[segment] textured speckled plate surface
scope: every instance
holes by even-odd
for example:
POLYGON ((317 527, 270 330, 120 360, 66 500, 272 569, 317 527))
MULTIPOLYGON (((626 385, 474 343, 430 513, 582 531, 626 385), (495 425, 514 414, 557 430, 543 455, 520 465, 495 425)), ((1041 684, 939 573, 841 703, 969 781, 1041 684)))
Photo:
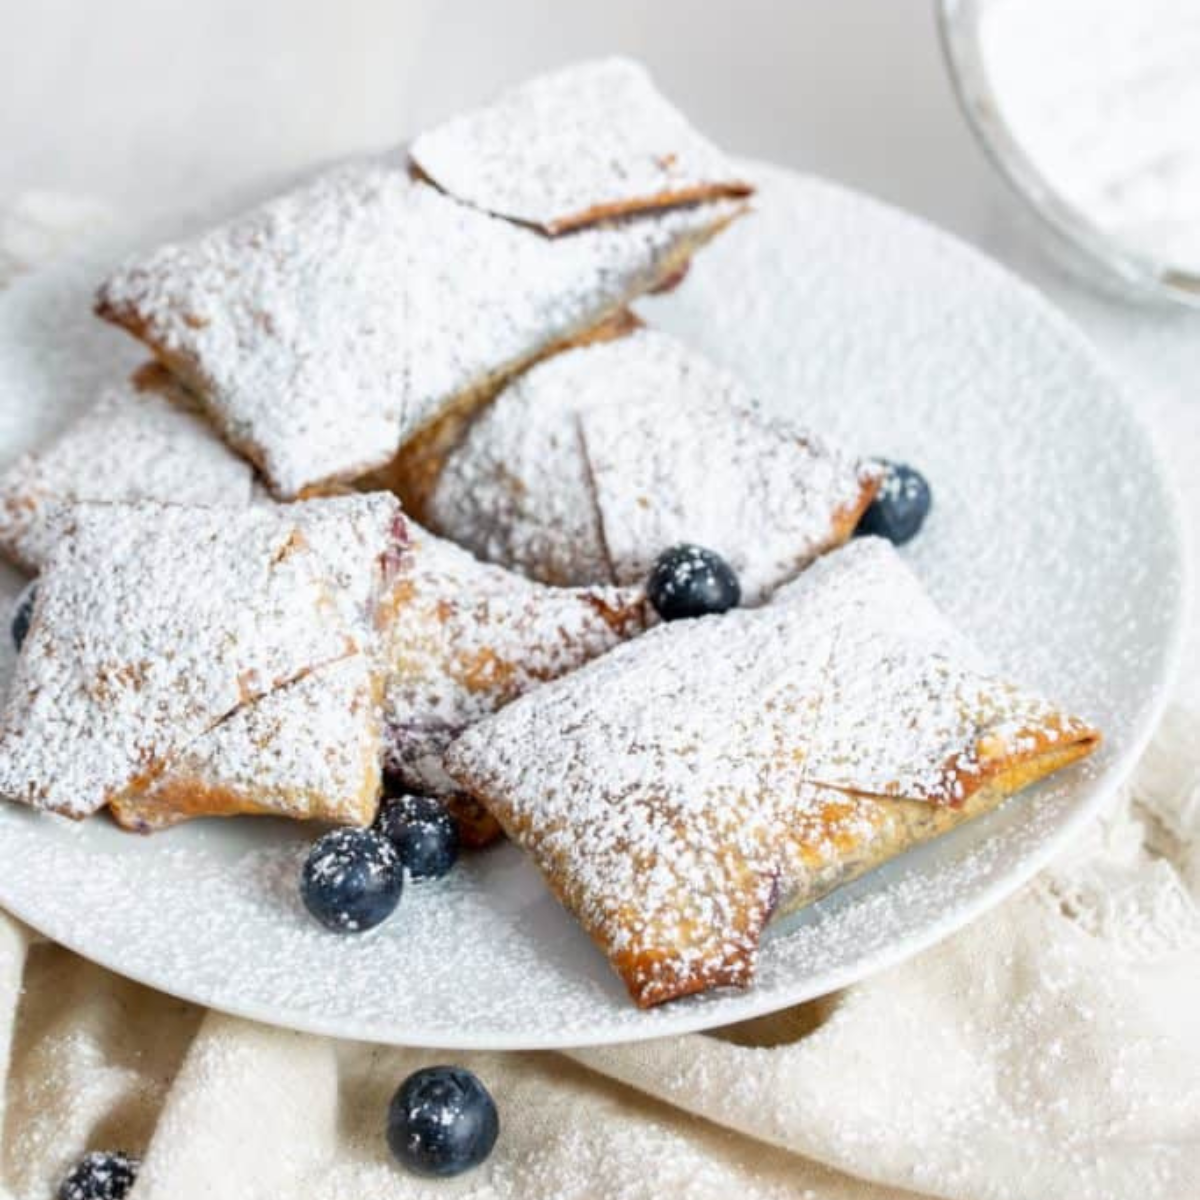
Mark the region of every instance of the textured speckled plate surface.
MULTIPOLYGON (((77 825, 0 803, 0 903, 47 935, 128 976, 190 999, 257 1019, 346 1037, 447 1047, 545 1047, 631 1040, 715 1026, 785 1007, 849 982, 919 951, 997 902, 1030 876, 1104 803, 1143 747, 1162 702, 1182 623, 1184 569, 1176 508, 1146 436, 1081 337, 1033 292, 976 253, 918 221, 828 184, 761 167, 757 211, 704 253, 680 290, 645 302, 642 314, 747 375, 769 401, 862 450, 919 463, 933 483, 936 510, 908 556, 940 604, 1011 673, 1100 724, 1108 740, 1094 760, 1016 798, 994 814, 901 858, 774 929, 763 948, 756 987, 637 1012, 600 956, 510 845, 467 859, 445 882, 408 889, 396 918, 360 940, 324 934, 302 912, 294 882, 312 831, 271 820, 208 821, 144 839, 122 834, 102 818, 77 825)), ((116 251, 110 246, 23 281, 0 296, 0 462, 37 443, 89 400, 96 383, 142 359, 132 342, 89 317, 91 290, 116 251)), ((15 596, 21 581, 11 571, 0 576, 4 597, 15 596)), ((12 667, 8 638, 3 638, 0 678, 12 667)))

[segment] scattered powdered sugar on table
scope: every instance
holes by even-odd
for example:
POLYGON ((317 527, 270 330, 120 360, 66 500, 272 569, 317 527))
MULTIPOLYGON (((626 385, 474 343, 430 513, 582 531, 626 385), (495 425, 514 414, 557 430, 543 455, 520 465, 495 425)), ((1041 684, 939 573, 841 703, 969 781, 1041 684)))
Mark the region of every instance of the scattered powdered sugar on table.
POLYGON ((756 604, 820 553, 847 536, 869 494, 874 468, 778 414, 767 412, 736 377, 675 338, 644 328, 624 337, 558 354, 512 382, 473 426, 447 460, 429 503, 430 517, 440 531, 489 558, 548 582, 578 584, 601 582, 641 583, 661 551, 686 541, 717 551, 736 569, 745 601, 756 604))
MULTIPOLYGON (((1179 545, 1171 504, 1146 438, 1076 333, 1012 277, 921 223, 831 185, 764 168, 753 217, 739 223, 697 262, 681 289, 643 303, 647 316, 745 378, 764 404, 863 451, 911 461, 931 478, 935 507, 920 537, 903 552, 942 609, 1011 674, 1091 717, 1108 738, 1097 756, 1006 806, 887 864, 767 932, 754 987, 637 1012, 604 962, 513 845, 464 857, 446 882, 407 889, 396 917, 360 941, 324 934, 302 912, 295 881, 312 833, 272 820, 198 823, 144 840, 121 834, 103 819, 78 824, 0 804, 5 859, 0 902, 50 937, 168 990, 254 1017, 373 1040, 444 1047, 565 1045, 627 1040, 725 1024, 827 992, 933 942, 1012 889, 1096 809, 1147 729, 1163 680, 1179 608, 1179 545)), ((91 285, 109 266, 94 259, 16 284, 0 301, 0 428, 5 446, 29 447, 138 355, 86 314, 91 285)), ((12 662, 8 639, 0 639, 0 672, 12 662)), ((0 573, 10 598, 21 584, 0 573)))

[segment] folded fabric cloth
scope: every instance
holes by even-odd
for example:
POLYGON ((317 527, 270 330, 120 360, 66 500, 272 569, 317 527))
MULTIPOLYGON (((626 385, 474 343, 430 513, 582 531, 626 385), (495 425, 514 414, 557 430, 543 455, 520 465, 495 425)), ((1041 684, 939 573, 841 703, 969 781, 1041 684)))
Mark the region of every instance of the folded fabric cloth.
POLYGON ((467 1196, 474 1200, 590 1200, 595 1197, 778 1200, 898 1200, 920 1194, 958 1200, 1187 1200, 1200 1190, 1200 711, 1179 706, 1169 711, 1130 788, 1065 858, 1005 903, 941 945, 838 994, 741 1026, 700 1035, 572 1053, 489 1054, 399 1049, 329 1041, 210 1013, 116 977, 0 916, 0 1200, 47 1200, 70 1165, 87 1149, 121 1147, 145 1159, 131 1200, 275 1200, 287 1196, 366 1200, 467 1196), (387 1101, 403 1077, 419 1066, 448 1060, 476 1070, 497 1099, 503 1130, 491 1159, 455 1185, 408 1176, 390 1160, 382 1129, 387 1101))
POLYGON ((1170 713, 1131 790, 1070 856, 1003 905, 936 948, 831 997, 716 1033, 560 1054, 493 1054, 412 1050, 347 1043, 277 1030, 198 1009, 118 978, 0 917, 0 1058, 7 1061, 0 1197, 45 1200, 70 1165, 89 1147, 121 1147, 145 1157, 133 1200, 271 1200, 286 1195, 383 1200, 447 1195, 446 1185, 406 1175, 390 1160, 382 1118, 392 1091, 416 1067, 449 1060, 477 1071, 497 1099, 503 1129, 492 1158, 460 1184, 472 1200, 630 1198, 896 1200, 916 1194, 967 1200, 1074 1198, 1078 1200, 1179 1200, 1200 1194, 1200 842, 1200 713, 1170 713))

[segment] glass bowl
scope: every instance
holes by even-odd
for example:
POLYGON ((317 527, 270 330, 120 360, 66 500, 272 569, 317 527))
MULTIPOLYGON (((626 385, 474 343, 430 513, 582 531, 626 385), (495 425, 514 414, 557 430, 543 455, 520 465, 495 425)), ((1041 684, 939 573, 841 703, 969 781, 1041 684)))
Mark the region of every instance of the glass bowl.
POLYGON ((982 148, 1006 181, 1034 214, 1050 245, 1068 266, 1096 285, 1134 299, 1153 302, 1169 301, 1200 309, 1200 274, 1164 263, 1105 232, 1057 191, 1019 142, 1005 119, 980 47, 980 20, 993 0, 936 0, 938 26, 943 52, 958 101, 982 148))

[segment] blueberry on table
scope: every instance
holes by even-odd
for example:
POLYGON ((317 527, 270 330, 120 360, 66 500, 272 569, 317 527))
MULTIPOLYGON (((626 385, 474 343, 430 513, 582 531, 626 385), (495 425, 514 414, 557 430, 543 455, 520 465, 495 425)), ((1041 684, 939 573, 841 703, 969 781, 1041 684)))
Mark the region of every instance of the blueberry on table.
POLYGON ((132 1188, 140 1164, 139 1160, 118 1151, 93 1151, 84 1156, 63 1180, 57 1194, 58 1200, 122 1200, 132 1188))
POLYGON ((327 928, 338 933, 361 932, 373 928, 393 913, 399 903, 403 882, 403 869, 392 842, 375 831, 356 828, 340 828, 324 835, 312 846, 301 875, 301 896, 310 913, 327 928))
POLYGON ((459 846, 458 826, 441 802, 434 798, 415 795, 402 795, 385 800, 377 821, 377 830, 393 844, 402 864, 414 881, 440 878, 449 872, 456 860, 459 846))
POLYGON ((689 544, 681 544, 663 552, 656 561, 648 580, 647 593, 650 602, 664 622, 724 612, 740 604, 741 590, 736 574, 725 560, 713 551, 689 544))
POLYGON ((31 626, 37 593, 37 584, 35 582, 28 585, 18 598, 11 622, 11 636, 16 648, 19 652, 31 626))
POLYGON ((387 1140, 392 1153, 399 1163, 415 1173, 428 1176, 453 1176, 477 1166, 489 1156, 499 1133, 499 1119, 494 1100, 479 1079, 469 1070, 449 1066, 434 1066, 417 1071, 402 1084, 390 1103, 387 1120, 387 1140))
POLYGON ((856 531, 859 535, 875 535, 883 537, 898 546, 912 539, 920 529, 931 507, 932 498, 929 484, 922 474, 908 465, 882 460, 886 470, 879 492, 862 516, 856 531))

